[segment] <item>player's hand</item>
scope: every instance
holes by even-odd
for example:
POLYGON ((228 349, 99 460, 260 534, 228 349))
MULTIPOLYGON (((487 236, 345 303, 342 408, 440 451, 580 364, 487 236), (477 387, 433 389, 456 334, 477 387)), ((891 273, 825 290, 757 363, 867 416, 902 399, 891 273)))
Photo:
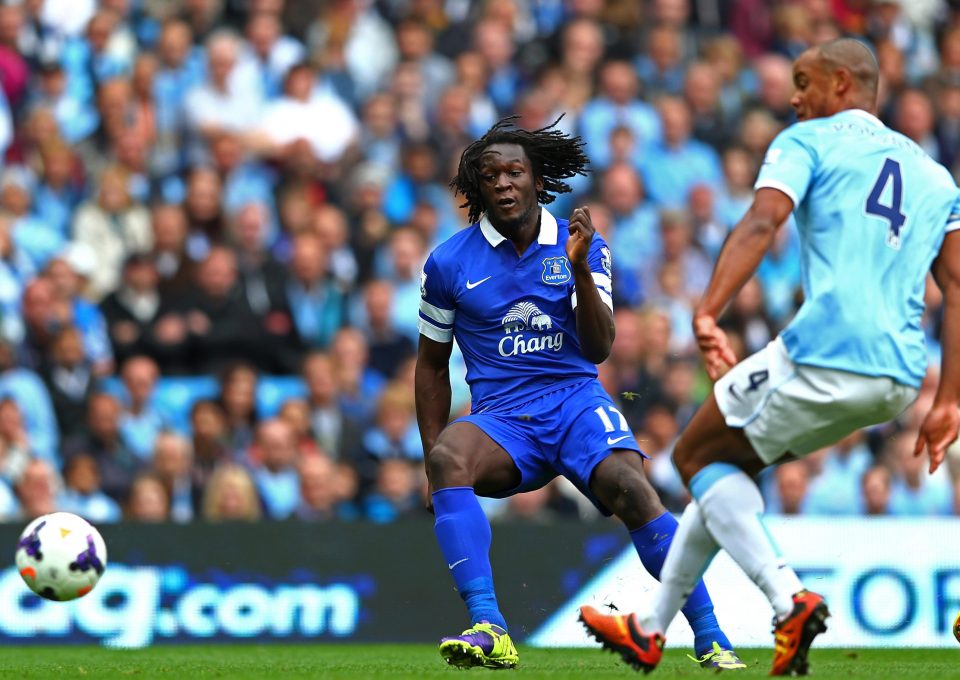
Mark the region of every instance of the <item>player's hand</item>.
POLYGON ((581 264, 586 262, 590 244, 595 233, 595 229, 592 223, 588 207, 574 209, 569 221, 568 228, 569 237, 566 246, 567 257, 572 264, 581 264))
POLYGON ((738 361, 730 345, 726 333, 718 327, 714 318, 706 315, 695 317, 693 324, 695 337, 704 362, 705 368, 710 378, 715 381, 721 377, 738 361))
POLYGON ((955 404, 935 404, 927 414, 920 428, 914 450, 914 456, 920 456, 926 447, 930 460, 929 473, 933 474, 943 461, 948 447, 957 440, 960 429, 960 411, 955 404))

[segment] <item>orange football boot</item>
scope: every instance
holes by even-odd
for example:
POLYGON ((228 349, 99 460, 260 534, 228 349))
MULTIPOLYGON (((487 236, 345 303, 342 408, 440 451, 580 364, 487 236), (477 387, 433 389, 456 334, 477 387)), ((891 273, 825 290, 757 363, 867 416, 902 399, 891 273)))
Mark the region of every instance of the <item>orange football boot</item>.
POLYGON ((591 635, 606 649, 619 654, 625 662, 635 669, 648 673, 656 668, 662 657, 662 650, 666 639, 661 633, 646 634, 641 628, 635 614, 606 615, 591 606, 582 606, 579 619, 591 635))
POLYGON ((774 676, 807 675, 808 671, 807 655, 812 642, 817 635, 826 631, 825 621, 830 615, 823 597, 815 593, 804 590, 793 595, 794 608, 790 615, 780 623, 775 620, 774 632, 775 642, 773 664, 770 675, 774 676))

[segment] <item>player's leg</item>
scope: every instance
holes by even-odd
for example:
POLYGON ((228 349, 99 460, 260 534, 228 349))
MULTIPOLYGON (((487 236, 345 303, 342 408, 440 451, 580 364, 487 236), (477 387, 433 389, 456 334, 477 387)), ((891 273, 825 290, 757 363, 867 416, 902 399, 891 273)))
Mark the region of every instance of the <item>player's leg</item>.
POLYGON ((448 663, 458 666, 514 667, 517 663, 518 655, 507 631, 507 625, 497 602, 489 556, 491 541, 490 525, 478 501, 476 493, 496 493, 514 488, 520 483, 521 475, 511 456, 480 428, 470 422, 454 422, 443 431, 428 458, 428 473, 432 491, 431 498, 435 515, 435 531, 440 548, 460 595, 468 609, 473 625, 461 635, 444 638, 440 644, 440 653, 448 663))
MULTIPOLYGON (((601 503, 624 523, 643 565, 654 578, 661 581, 664 562, 679 527, 677 520, 664 508, 658 496, 644 473, 642 459, 635 451, 619 449, 613 451, 596 465, 590 483, 591 492, 601 503)), ((732 651, 733 647, 717 622, 712 601, 706 588, 697 574, 694 587, 686 591, 687 596, 681 604, 683 613, 695 635, 694 645, 697 657, 706 666, 730 669, 746 667, 732 651)), ((705 563, 716 551, 716 545, 707 532, 701 531, 695 536, 685 537, 685 542, 700 550, 699 563, 705 563)))

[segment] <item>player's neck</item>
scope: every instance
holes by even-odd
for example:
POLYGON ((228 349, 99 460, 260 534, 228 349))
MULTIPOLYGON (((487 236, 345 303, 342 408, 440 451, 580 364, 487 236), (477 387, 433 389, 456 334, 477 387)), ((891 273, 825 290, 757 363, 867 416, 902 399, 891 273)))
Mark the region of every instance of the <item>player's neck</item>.
POLYGON ((518 255, 522 256, 539 235, 540 227, 540 211, 536 210, 530 217, 525 219, 519 223, 497 224, 491 223, 499 233, 512 243, 518 255))

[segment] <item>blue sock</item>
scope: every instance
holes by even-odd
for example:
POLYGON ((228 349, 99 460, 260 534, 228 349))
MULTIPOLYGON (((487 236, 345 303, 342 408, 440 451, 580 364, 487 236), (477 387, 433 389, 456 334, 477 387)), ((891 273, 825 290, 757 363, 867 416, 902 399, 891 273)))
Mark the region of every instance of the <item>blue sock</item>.
MULTIPOLYGON (((670 545, 678 524, 677 520, 669 513, 665 513, 641 527, 630 532, 631 537, 641 561, 649 573, 658 580, 670 545)), ((712 649, 712 644, 715 640, 725 649, 732 649, 728 639, 720 629, 714 613, 713 604, 702 580, 695 587, 681 611, 694 631, 696 655, 701 656, 712 649)))
POLYGON ((491 543, 491 531, 489 523, 477 499, 473 489, 469 487, 452 487, 439 490, 432 494, 435 517, 435 532, 441 551, 452 574, 457 588, 468 609, 473 623, 486 621, 506 629, 506 623, 499 609, 495 593, 489 555, 491 543))

